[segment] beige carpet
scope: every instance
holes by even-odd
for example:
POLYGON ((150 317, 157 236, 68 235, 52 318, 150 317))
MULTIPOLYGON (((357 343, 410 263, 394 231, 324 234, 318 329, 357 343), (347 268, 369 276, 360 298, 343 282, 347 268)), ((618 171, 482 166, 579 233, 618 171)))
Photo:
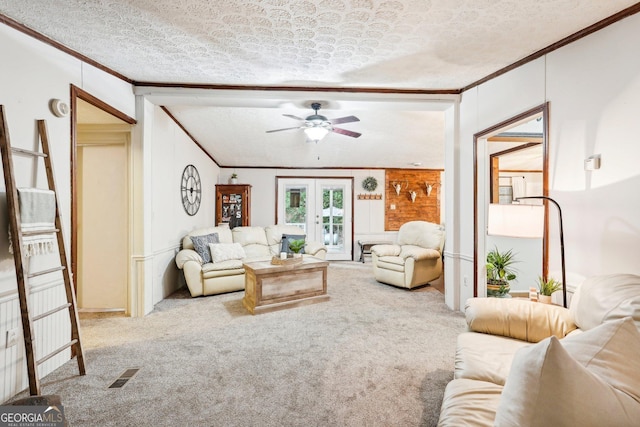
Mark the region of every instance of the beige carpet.
POLYGON ((87 376, 77 376, 77 362, 71 361, 43 380, 43 394, 60 394, 70 425, 78 426, 431 426, 437 423, 444 387, 453 376, 455 337, 465 329, 463 314, 447 309, 442 294, 429 286, 411 292, 378 283, 372 278, 371 265, 352 262, 335 262, 328 268, 330 301, 253 316, 241 306, 242 292, 192 299, 184 289, 162 301, 151 314, 143 318, 96 318, 82 320, 82 334, 87 363, 87 376), (121 389, 109 389, 110 385, 128 368, 140 368, 139 372, 121 389))

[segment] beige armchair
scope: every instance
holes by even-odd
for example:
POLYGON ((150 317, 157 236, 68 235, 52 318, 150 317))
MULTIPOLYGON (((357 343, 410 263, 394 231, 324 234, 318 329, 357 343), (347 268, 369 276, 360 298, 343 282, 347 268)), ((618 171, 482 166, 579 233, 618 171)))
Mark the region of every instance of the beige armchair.
POLYGON ((443 226, 425 221, 412 221, 404 224, 399 228, 397 244, 391 245, 376 245, 371 248, 374 277, 379 282, 409 289, 426 284, 440 277, 443 269, 442 256, 445 235, 443 226))

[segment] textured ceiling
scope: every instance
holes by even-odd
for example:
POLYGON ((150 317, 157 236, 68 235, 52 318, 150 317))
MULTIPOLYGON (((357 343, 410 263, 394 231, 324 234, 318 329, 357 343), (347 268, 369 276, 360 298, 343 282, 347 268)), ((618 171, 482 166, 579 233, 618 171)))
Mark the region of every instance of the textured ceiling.
MULTIPOLYGON (((0 13, 52 39, 135 82, 191 84, 436 90, 458 90, 635 3, 623 0, 229 0, 103 0, 97 1, 75 0, 0 0, 0 13)), ((426 113, 390 107, 393 113, 384 114, 385 104, 345 111, 342 94, 315 92, 294 100, 278 98, 264 111, 252 110, 245 96, 242 105, 233 105, 231 96, 224 100, 200 94, 198 99, 183 95, 178 101, 173 93, 161 101, 220 164, 231 166, 243 164, 239 143, 245 153, 273 140, 257 131, 292 125, 281 113, 304 116, 311 112, 303 104, 316 100, 333 101, 337 111, 325 111, 328 118, 356 114, 362 121, 346 128, 364 133, 357 141, 365 150, 384 149, 383 141, 399 141, 392 150, 376 152, 380 161, 372 161, 368 151, 346 153, 331 160, 330 152, 323 152, 321 158, 342 166, 357 167, 377 166, 402 167, 415 155, 415 146, 410 145, 401 157, 402 145, 416 134, 427 136, 419 141, 421 152, 419 161, 427 162, 433 135, 442 133, 443 118, 431 132, 423 126, 435 125, 427 103, 422 108, 426 113), (209 136, 234 135, 235 147, 230 147, 209 136), (240 127, 226 130, 226 122, 240 127)), ((293 141, 291 133, 272 134, 293 141)), ((313 166, 300 158, 296 165, 313 166)), ((352 140, 343 136, 331 135, 333 139, 352 140)), ((297 142, 304 141, 297 130, 297 142)), ((441 158, 434 162, 444 166, 441 158)))
POLYGON ((463 87, 636 2, 611 0, 311 0, 105 0, 97 1, 75 0, 1 0, 0 11, 10 17, 136 81, 226 84, 340 86, 435 89, 455 89, 463 87))

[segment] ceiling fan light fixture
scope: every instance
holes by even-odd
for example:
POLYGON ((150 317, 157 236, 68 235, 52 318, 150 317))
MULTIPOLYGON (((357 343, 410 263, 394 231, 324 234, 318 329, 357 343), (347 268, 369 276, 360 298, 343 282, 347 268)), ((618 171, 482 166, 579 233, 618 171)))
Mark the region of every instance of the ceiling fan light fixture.
POLYGON ((317 142, 323 139, 329 132, 329 130, 324 127, 320 126, 316 126, 318 127, 308 127, 304 129, 304 131, 308 139, 317 142))
POLYGON ((265 132, 270 133, 298 129, 303 129, 306 135, 308 141, 320 142, 329 132, 332 132, 356 138, 361 137, 360 133, 336 127, 333 125, 345 123, 358 122, 358 118, 354 116, 349 116, 331 119, 317 113, 322 104, 315 102, 311 105, 314 110, 314 114, 308 116, 303 118, 290 114, 282 114, 286 117, 303 122, 300 126, 280 129, 268 130, 265 132))

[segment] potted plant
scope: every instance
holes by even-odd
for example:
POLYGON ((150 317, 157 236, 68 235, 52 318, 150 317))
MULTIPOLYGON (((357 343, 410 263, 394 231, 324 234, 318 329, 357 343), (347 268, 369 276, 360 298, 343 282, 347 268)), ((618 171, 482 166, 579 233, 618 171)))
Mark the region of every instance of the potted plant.
POLYGON ((539 293, 538 300, 544 303, 551 304, 551 297, 553 293, 557 291, 562 290, 562 283, 552 278, 546 279, 539 275, 538 280, 538 287, 539 293))
POLYGON ((305 239, 294 239, 289 241, 289 247, 292 252, 293 252, 294 256, 294 258, 297 257, 301 257, 300 251, 304 248, 305 243, 305 239))
POLYGON ((229 181, 231 185, 232 184, 237 184, 237 180, 238 176, 237 173, 232 173, 229 181))
POLYGON ((511 266, 517 262, 511 249, 500 253, 496 245, 487 255, 486 263, 487 275, 487 295, 497 297, 507 297, 510 290, 510 281, 516 278, 515 269, 511 266))

